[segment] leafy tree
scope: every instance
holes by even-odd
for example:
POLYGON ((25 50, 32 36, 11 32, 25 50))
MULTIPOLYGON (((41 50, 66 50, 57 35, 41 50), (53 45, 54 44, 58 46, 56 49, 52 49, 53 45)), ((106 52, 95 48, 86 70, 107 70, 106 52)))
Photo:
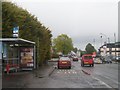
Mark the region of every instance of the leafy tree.
POLYGON ((87 53, 86 52, 86 51, 81 51, 81 56, 87 53))
POLYGON ((89 43, 87 44, 85 49, 87 54, 93 54, 91 53, 96 52, 95 48, 93 47, 95 46, 93 46, 89 43))
POLYGON ((19 37, 25 39, 32 41, 36 43, 36 58, 39 66, 41 65, 51 58, 50 55, 51 57, 51 50, 50 52, 51 46, 51 39, 52 35, 50 30, 46 27, 43 25, 42 25, 40 21, 38 21, 37 17, 34 17, 36 16, 30 14, 27 10, 25 10, 10 2, 2 2, 2 36, 3 38, 7 38, 12 37, 12 31, 13 27, 18 26, 19 26, 19 37))
POLYGON ((73 48, 73 50, 76 54, 78 50, 75 46, 75 48, 73 48))
POLYGON ((54 47, 57 52, 62 52, 64 54, 68 54, 68 52, 69 52, 74 49, 73 48, 72 40, 73 39, 69 38, 66 34, 62 34, 60 35, 56 38, 53 39, 53 49, 54 47))

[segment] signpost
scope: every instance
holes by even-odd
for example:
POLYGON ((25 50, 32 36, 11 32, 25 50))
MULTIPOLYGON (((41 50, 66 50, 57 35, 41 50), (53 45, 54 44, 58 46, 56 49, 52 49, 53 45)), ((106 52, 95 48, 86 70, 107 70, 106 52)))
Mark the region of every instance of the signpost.
POLYGON ((13 29, 13 37, 19 37, 19 26, 15 27, 13 29))

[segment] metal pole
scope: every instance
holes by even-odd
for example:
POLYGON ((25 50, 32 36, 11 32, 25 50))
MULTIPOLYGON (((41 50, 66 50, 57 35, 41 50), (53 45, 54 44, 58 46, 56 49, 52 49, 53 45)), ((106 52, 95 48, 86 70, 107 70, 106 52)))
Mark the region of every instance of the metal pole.
POLYGON ((115 61, 116 59, 116 41, 115 43, 115 61))
POLYGON ((105 36, 106 38, 106 44, 105 42, 106 46, 106 56, 107 54, 107 36, 105 34, 101 33, 100 34, 105 36))
POLYGON ((36 56, 36 49, 34 44, 33 48, 34 46, 33 54, 34 52, 33 56, 34 58, 33 57, 34 61, 34 69, 38 68, 37 67, 36 56))
POLYGON ((108 43, 110 43, 110 38, 108 36, 108 43))
MULTIPOLYGON (((111 50, 109 46, 109 54, 111 57, 111 50)), ((108 36, 108 42, 110 45, 110 38, 108 36)))
POLYGON ((107 36, 105 34, 101 33, 100 34, 105 36, 106 38, 106 42, 105 43, 106 47, 105 50, 106 48, 105 53, 105 59, 107 59, 107 36))
POLYGON ((116 59, 116 34, 114 32, 114 37, 115 49, 115 61, 116 59))
POLYGON ((102 45, 102 35, 101 37, 101 47, 102 45))

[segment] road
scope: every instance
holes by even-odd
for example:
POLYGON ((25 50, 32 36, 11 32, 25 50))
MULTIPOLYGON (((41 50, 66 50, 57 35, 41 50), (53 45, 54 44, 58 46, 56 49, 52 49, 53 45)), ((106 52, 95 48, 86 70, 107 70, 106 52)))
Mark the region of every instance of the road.
MULTIPOLYGON (((111 64, 95 64, 95 66, 93 67, 85 66, 87 67, 81 67, 80 63, 80 59, 77 63, 77 61, 72 62, 72 68, 70 69, 54 69, 54 71, 49 75, 51 76, 39 77, 35 77, 34 73, 26 72, 26 74, 17 75, 19 76, 16 78, 13 77, 15 76, 10 76, 14 79, 11 80, 18 83, 13 83, 16 84, 17 85, 13 85, 14 87, 37 88, 118 88, 118 64, 113 63, 111 64)), ((12 86, 13 82, 12 83, 9 83, 11 78, 10 77, 8 81, 3 81, 3 83, 8 83, 8 84, 4 84, 4 87, 10 87, 12 86), (10 84, 11 84, 12 85, 8 85, 10 84)), ((52 62, 49 63, 54 63, 54 67, 56 67, 58 63, 52 62)))

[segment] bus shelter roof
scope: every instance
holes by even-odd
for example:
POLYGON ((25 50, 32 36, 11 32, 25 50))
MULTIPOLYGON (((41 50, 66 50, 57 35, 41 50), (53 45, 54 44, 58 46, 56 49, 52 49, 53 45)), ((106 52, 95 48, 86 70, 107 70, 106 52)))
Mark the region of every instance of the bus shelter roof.
POLYGON ((20 38, 0 38, 0 42, 4 42, 10 44, 30 44, 34 45, 36 43, 34 42, 20 38))

